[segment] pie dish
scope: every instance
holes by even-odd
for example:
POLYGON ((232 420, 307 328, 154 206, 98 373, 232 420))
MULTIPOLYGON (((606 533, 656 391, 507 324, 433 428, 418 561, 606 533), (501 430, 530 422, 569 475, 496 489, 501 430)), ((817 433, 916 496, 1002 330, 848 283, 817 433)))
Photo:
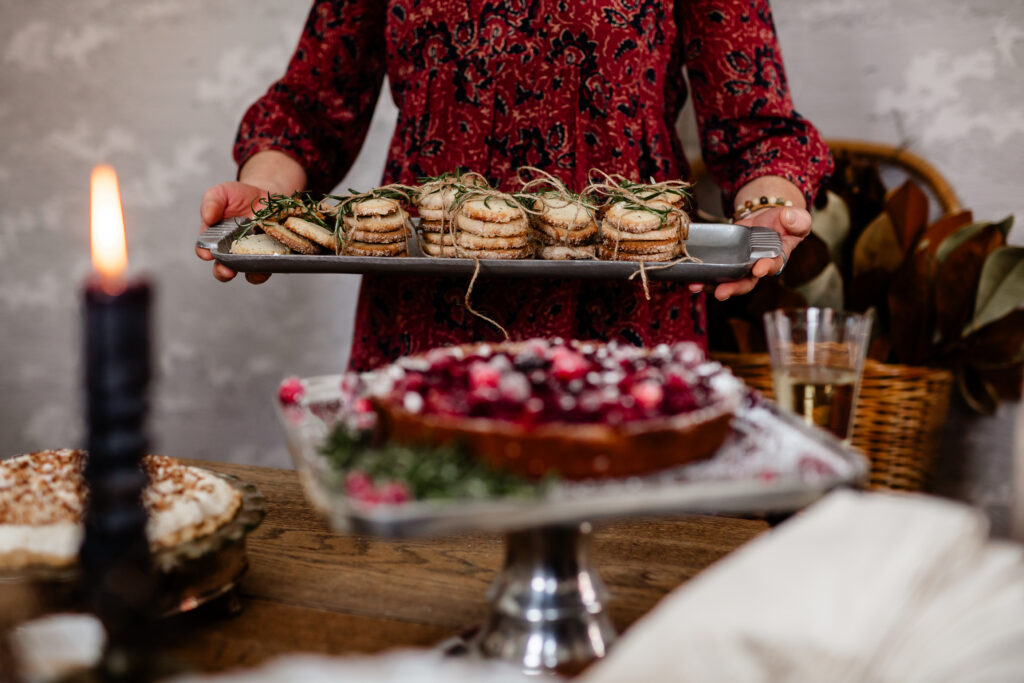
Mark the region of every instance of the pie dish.
MULTIPOLYGON (((160 589, 160 613, 186 611, 230 590, 247 568, 244 537, 263 520, 266 503, 257 488, 234 477, 186 464, 171 457, 150 455, 142 462, 150 482, 142 498, 148 514, 147 534, 160 589)), ((27 454, 0 461, 0 587, 28 582, 48 584, 48 606, 66 608, 64 592, 57 585, 69 585, 77 575, 76 558, 83 534, 82 518, 88 498, 83 472, 87 455, 80 450, 62 449, 27 454)))
POLYGON ((710 457, 727 437, 732 416, 742 394, 741 384, 719 364, 706 361, 698 346, 688 343, 660 346, 649 350, 626 345, 537 339, 524 342, 447 347, 397 361, 384 372, 390 386, 373 392, 372 402, 378 416, 381 438, 398 443, 435 445, 458 442, 492 467, 537 479, 553 474, 566 480, 640 475, 710 457))

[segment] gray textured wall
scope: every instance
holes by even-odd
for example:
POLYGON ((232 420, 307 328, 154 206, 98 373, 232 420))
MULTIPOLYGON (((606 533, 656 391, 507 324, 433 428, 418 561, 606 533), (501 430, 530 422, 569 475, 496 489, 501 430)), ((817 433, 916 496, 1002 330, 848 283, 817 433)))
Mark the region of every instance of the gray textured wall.
MULTIPOLYGON (((345 366, 357 279, 339 276, 275 276, 266 286, 215 283, 192 253, 199 196, 208 185, 234 176, 229 150, 236 123, 244 109, 282 71, 304 19, 308 3, 265 0, 0 0, 0 397, 0 454, 80 443, 80 285, 88 269, 88 173, 94 162, 111 161, 121 173, 132 266, 156 280, 159 376, 151 427, 158 450, 174 455, 284 465, 288 462, 270 408, 270 395, 282 375, 334 372, 345 366)), ((827 135, 904 143, 936 164, 979 218, 997 218, 1011 212, 1024 221, 1021 148, 1024 136, 1024 4, 1017 0, 905 0, 895 6, 881 0, 778 0, 773 4, 797 107, 827 135)), ((953 419, 943 489, 986 506, 1001 523, 1009 499, 1008 466, 1015 409, 1007 406, 996 419, 953 419)), ((395 110, 385 92, 363 153, 345 186, 370 187, 379 176, 395 110)))

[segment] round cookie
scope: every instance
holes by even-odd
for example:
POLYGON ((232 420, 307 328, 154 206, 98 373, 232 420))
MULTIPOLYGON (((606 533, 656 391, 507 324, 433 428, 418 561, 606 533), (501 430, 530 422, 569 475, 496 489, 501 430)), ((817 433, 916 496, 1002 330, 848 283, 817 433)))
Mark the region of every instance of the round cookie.
POLYGON ((675 226, 638 233, 621 231, 610 225, 606 225, 601 228, 602 239, 612 242, 617 241, 625 241, 640 240, 645 241, 668 240, 678 240, 679 236, 679 225, 675 226))
POLYGON ((445 221, 421 220, 419 223, 419 228, 420 232, 425 232, 438 233, 451 231, 452 225, 450 221, 445 221))
POLYGON ((423 241, 432 244, 450 246, 454 244, 454 238, 451 233, 431 232, 426 232, 422 234, 423 241))
POLYGON ((579 229, 569 230, 551 225, 542 220, 537 220, 534 225, 535 230, 553 240, 550 242, 544 241, 549 244, 563 244, 571 246, 576 246, 588 243, 597 234, 597 225, 592 223, 579 229))
POLYGON ((265 233, 294 251, 303 254, 312 255, 320 253, 320 248, 314 243, 279 224, 271 222, 265 222, 260 225, 265 233))
POLYGON ((568 246, 556 245, 550 246, 544 245, 537 250, 537 256, 542 259, 547 260, 581 260, 594 259, 596 256, 596 248, 594 245, 576 246, 568 246))
POLYGON ((423 215, 423 210, 440 212, 451 206, 455 199, 456 189, 451 185, 439 187, 426 194, 419 195, 416 203, 422 217, 427 217, 423 215))
POLYGON ((568 229, 574 228, 578 229, 594 223, 594 217, 589 209, 576 201, 556 196, 545 196, 534 201, 533 209, 543 212, 534 217, 554 227, 568 229))
POLYGON ((346 244, 344 254, 348 255, 378 257, 383 257, 396 256, 406 252, 407 248, 405 241, 384 244, 353 241, 346 244))
POLYGON ((231 246, 231 253, 237 254, 254 255, 285 255, 291 253, 290 249, 267 234, 251 234, 234 241, 231 246))
POLYGON ((319 245, 332 251, 337 252, 340 247, 340 241, 332 231, 309 221, 296 217, 289 217, 284 224, 286 228, 299 235, 319 245))
POLYGON ((403 228, 389 232, 378 232, 357 230, 353 230, 348 233, 349 240, 356 242, 362 242, 380 244, 387 244, 405 241, 411 233, 403 228))
POLYGON ((344 216, 342 220, 347 229, 354 230, 381 232, 390 232, 400 228, 407 222, 408 215, 405 211, 401 209, 393 213, 381 216, 376 215, 366 216, 344 216))
POLYGON ((505 223, 524 218, 524 213, 521 207, 512 201, 496 197, 482 197, 475 199, 471 199, 464 202, 459 210, 460 215, 481 221, 495 223, 505 223))
MULTIPOLYGON (((603 222, 611 225, 621 231, 636 233, 664 229, 680 221, 679 216, 671 214, 663 217, 657 213, 637 208, 628 208, 628 203, 615 203, 604 212, 603 222)), ((662 210, 673 209, 672 205, 661 201, 651 203, 653 208, 662 210)))
POLYGON ((633 254, 620 251, 616 256, 614 249, 610 249, 603 245, 598 246, 598 257, 603 260, 610 260, 642 262, 666 262, 675 259, 679 253, 678 249, 660 253, 648 254, 633 254))
POLYGON ((522 217, 504 222, 492 222, 473 218, 464 214, 460 214, 455 218, 457 227, 463 231, 483 237, 513 237, 527 234, 528 222, 522 217))
POLYGON ((458 256, 464 258, 477 258, 483 260, 491 259, 494 260, 509 260, 528 259, 533 256, 533 249, 530 245, 517 249, 470 249, 458 247, 458 256))
POLYGON ((516 249, 528 246, 529 241, 526 235, 514 237, 483 237, 465 232, 459 232, 456 236, 455 242, 461 247, 469 249, 503 250, 516 249))
POLYGON ((358 216, 385 216, 401 211, 401 205, 398 200, 381 197, 373 197, 353 202, 351 205, 353 215, 358 216))
POLYGON ((628 241, 616 241, 605 238, 600 242, 604 247, 621 252, 636 254, 644 254, 659 253, 677 249, 679 244, 677 239, 642 241, 644 240, 628 241))

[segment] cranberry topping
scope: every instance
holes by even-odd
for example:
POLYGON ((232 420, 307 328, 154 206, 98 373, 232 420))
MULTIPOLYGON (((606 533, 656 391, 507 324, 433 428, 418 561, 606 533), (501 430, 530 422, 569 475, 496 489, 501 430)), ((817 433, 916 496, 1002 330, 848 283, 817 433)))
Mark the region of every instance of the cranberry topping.
POLYGON ((432 350, 419 362, 400 364, 388 398, 412 412, 450 416, 499 419, 522 425, 556 422, 620 424, 672 416, 694 410, 712 400, 711 378, 719 366, 706 362, 698 347, 689 343, 661 345, 650 351, 612 342, 606 345, 558 340, 531 340, 509 350, 482 345, 468 352, 458 348, 432 350))

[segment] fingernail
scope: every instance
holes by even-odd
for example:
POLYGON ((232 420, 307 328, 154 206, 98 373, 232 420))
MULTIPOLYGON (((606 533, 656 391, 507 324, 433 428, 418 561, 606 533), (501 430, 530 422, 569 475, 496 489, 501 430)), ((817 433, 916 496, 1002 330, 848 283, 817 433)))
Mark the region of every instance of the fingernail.
POLYGON ((796 220, 796 216, 795 211, 791 208, 785 208, 782 213, 780 219, 785 223, 792 223, 796 220))

